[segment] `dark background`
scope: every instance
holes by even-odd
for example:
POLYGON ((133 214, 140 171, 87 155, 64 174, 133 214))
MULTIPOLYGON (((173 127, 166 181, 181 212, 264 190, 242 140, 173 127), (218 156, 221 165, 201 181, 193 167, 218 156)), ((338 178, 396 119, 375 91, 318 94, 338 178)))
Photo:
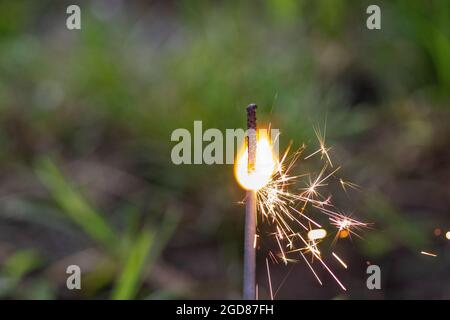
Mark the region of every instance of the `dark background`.
MULTIPOLYGON (((21 299, 98 298, 140 299, 205 298, 240 298, 243 227, 243 191, 235 184, 232 165, 173 165, 170 158, 172 130, 179 128, 193 129, 193 120, 202 120, 204 128, 237 128, 245 126, 245 105, 256 101, 259 121, 282 129, 281 150, 290 143, 317 146, 312 125, 327 123, 327 142, 333 146, 332 155, 347 178, 362 188, 334 201, 363 221, 372 222, 371 228, 362 232, 363 239, 343 239, 332 249, 344 257, 350 269, 345 271, 330 257, 325 258, 349 290, 344 293, 324 270, 319 272, 325 285, 320 286, 304 263, 271 266, 274 289, 280 287, 276 299, 450 299, 449 242, 444 235, 450 228, 449 210, 450 188, 449 110, 450 68, 450 7, 448 1, 344 1, 328 0, 306 1, 80 1, 82 30, 66 29, 66 8, 70 1, 0 1, 0 297, 21 299), (382 289, 371 291, 366 288, 366 269, 368 262, 382 267, 382 289), (69 291, 66 287, 66 266, 75 264, 82 268, 82 291, 69 291), (372 3, 381 6, 382 30, 366 29, 366 7, 372 3), (437 258, 420 255, 421 250, 437 253, 437 258)), ((260 254, 258 261, 259 297, 269 298, 264 256, 260 254)))

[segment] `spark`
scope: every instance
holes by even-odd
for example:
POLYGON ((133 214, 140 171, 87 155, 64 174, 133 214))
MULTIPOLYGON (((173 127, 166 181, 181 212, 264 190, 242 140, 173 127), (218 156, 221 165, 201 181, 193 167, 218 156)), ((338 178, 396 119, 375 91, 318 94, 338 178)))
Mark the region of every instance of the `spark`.
MULTIPOLYGON (((326 230, 312 218, 308 209, 317 209, 328 217, 331 225, 336 227, 338 231, 345 231, 356 234, 355 230, 367 225, 336 211, 331 202, 331 195, 325 195, 323 190, 339 170, 340 166, 333 168, 328 154, 326 161, 317 175, 309 173, 296 175, 290 173, 306 147, 303 146, 289 157, 290 145, 282 156, 280 161, 276 165, 273 176, 265 186, 257 191, 259 210, 263 218, 274 224, 275 228, 274 236, 280 251, 280 258, 284 264, 295 260, 288 257, 298 251, 320 284, 323 284, 312 265, 313 260, 318 260, 343 290, 347 290, 344 286, 323 260, 321 251, 319 247, 320 242, 327 234, 326 230), (303 182, 305 186, 296 192, 289 191, 292 187, 303 182), (299 233, 298 228, 307 234, 307 240, 299 233), (310 254, 312 261, 308 261, 304 254, 310 254)), ((326 148, 320 130, 316 129, 323 152, 327 152, 331 148, 326 148)))
POLYGON ((276 235, 276 239, 279 246, 282 257, 284 263, 287 264, 287 259, 285 255, 285 253, 281 245, 279 238, 276 235))
POLYGON ((286 281, 289 277, 293 269, 293 265, 292 265, 289 271, 285 276, 281 282, 278 287, 275 291, 273 295, 274 299, 276 297, 279 291, 282 287, 286 281))
MULTIPOLYGON (((303 159, 305 161, 320 153, 321 164, 317 172, 292 173, 299 162, 303 153, 307 147, 303 145, 295 151, 291 152, 292 142, 279 158, 268 152, 267 144, 268 136, 263 135, 265 156, 269 159, 269 165, 265 167, 263 176, 265 180, 259 180, 255 189, 257 198, 257 206, 260 217, 259 221, 267 224, 273 228, 269 233, 270 237, 275 239, 275 243, 278 248, 276 253, 269 250, 266 262, 271 298, 273 299, 272 285, 270 275, 269 260, 275 264, 282 263, 286 265, 292 262, 304 261, 321 286, 323 281, 319 278, 314 266, 316 260, 322 268, 324 268, 345 292, 346 288, 325 262, 325 255, 322 251, 322 241, 326 238, 328 226, 323 227, 316 219, 322 216, 321 221, 327 221, 332 228, 336 228, 336 236, 332 244, 336 242, 338 237, 343 238, 352 235, 359 237, 360 230, 369 224, 354 219, 350 214, 343 212, 336 208, 332 201, 333 197, 327 189, 331 183, 337 182, 346 194, 351 189, 359 189, 357 185, 336 176, 341 167, 332 163, 330 153, 331 147, 326 146, 326 126, 323 133, 318 126, 314 128, 320 148, 303 159)), ((255 185, 249 176, 240 176, 240 171, 246 172, 245 168, 241 171, 238 167, 236 171, 238 180, 242 178, 241 185, 255 185)), ((347 269, 345 262, 332 251, 333 257, 338 260, 343 267, 347 269)), ((258 247, 264 247, 263 236, 258 236, 258 247)), ((245 167, 245 160, 237 165, 245 167)), ((255 165, 258 169, 258 158, 255 165)), ((255 237, 255 248, 257 242, 255 237)))
POLYGON ((318 149, 305 158, 305 160, 319 153, 320 153, 321 157, 321 160, 325 158, 331 167, 333 167, 329 153, 331 149, 331 147, 326 147, 326 142, 325 144, 326 138, 326 122, 324 128, 324 133, 321 132, 320 127, 316 126, 313 127, 315 133, 319 143, 319 149, 318 149))
POLYGON ((314 276, 315 276, 318 281, 321 286, 322 284, 322 282, 311 265, 306 258, 302 252, 300 252, 300 254, 312 272, 314 276))
POLYGON ((340 281, 336 276, 323 261, 324 260, 320 259, 319 260, 325 268, 332 276, 342 289, 345 291, 347 290, 346 288, 340 281))
POLYGON ((421 254, 426 255, 426 256, 437 257, 437 254, 431 253, 425 251, 421 251, 421 254))
POLYGON ((349 190, 346 188, 351 188, 357 190, 361 189, 360 188, 360 186, 356 184, 349 181, 345 181, 344 179, 340 178, 339 181, 343 190, 344 190, 346 194, 348 194, 347 190, 349 190))
POLYGON ((362 237, 356 232, 362 228, 368 227, 368 224, 359 221, 351 218, 350 217, 328 209, 321 208, 320 210, 327 215, 329 215, 329 219, 331 224, 337 227, 337 233, 334 241, 336 241, 338 237, 344 238, 351 234, 352 234, 360 238, 362 237))
POLYGON ((333 252, 332 253, 332 254, 336 259, 339 263, 340 262, 342 266, 346 269, 347 269, 347 265, 346 264, 338 255, 333 252))
POLYGON ((268 278, 269 287, 270 291, 271 300, 275 299, 274 298, 273 294, 271 278, 270 273, 269 266, 267 258, 266 259, 266 263, 268 278))

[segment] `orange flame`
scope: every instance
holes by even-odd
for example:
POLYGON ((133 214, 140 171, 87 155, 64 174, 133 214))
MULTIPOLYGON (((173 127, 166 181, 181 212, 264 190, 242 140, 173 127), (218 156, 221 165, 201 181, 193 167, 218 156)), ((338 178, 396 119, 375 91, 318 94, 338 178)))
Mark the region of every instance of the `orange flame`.
POLYGON ((249 172, 248 167, 248 146, 243 145, 236 159, 235 168, 235 175, 237 180, 242 187, 247 190, 252 190, 256 191, 264 187, 270 180, 276 168, 277 160, 271 143, 266 130, 259 129, 258 133, 255 164, 254 169, 249 172))

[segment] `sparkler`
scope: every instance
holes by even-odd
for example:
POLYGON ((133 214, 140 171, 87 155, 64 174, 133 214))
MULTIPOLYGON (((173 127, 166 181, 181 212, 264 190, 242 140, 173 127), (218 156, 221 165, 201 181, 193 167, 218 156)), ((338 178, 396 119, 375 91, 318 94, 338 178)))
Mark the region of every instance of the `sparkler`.
MULTIPOLYGON (((361 228, 368 227, 366 223, 361 222, 338 210, 334 205, 330 194, 325 195, 325 189, 334 178, 346 194, 350 188, 357 189, 358 186, 337 176, 340 167, 331 161, 330 148, 325 143, 326 127, 322 135, 320 128, 313 128, 319 141, 319 149, 306 156, 304 160, 320 156, 322 167, 318 174, 309 173, 294 175, 291 172, 307 146, 303 146, 290 155, 290 145, 279 160, 275 155, 266 130, 259 130, 256 135, 256 105, 250 105, 247 109, 249 130, 246 147, 238 156, 235 167, 236 178, 243 188, 247 190, 246 199, 246 212, 244 252, 244 299, 255 299, 255 260, 257 239, 262 239, 262 235, 256 236, 256 229, 257 211, 260 223, 266 223, 273 227, 273 232, 268 235, 274 239, 280 252, 269 251, 269 258, 274 263, 281 263, 287 264, 291 262, 304 261, 320 284, 323 284, 312 264, 317 260, 344 291, 346 288, 326 263, 319 246, 322 241, 327 235, 327 228, 334 228, 337 232, 332 244, 337 242, 339 238, 345 238, 353 235, 360 237, 358 232, 361 228), (320 212, 328 222, 328 226, 323 226, 313 218, 313 213, 320 212)), ((347 270, 347 264, 333 252, 333 257, 347 270)), ((269 282, 271 278, 269 273, 268 258, 266 264, 269 282)), ((268 285, 273 299, 272 283, 268 285)))
MULTIPOLYGON (((243 289, 243 298, 246 300, 254 300, 256 296, 255 289, 255 285, 256 253, 255 249, 256 229, 256 204, 257 202, 255 190, 248 190, 246 196, 245 230, 244 249, 244 266, 243 289)), ((250 176, 255 170, 255 165, 257 149, 256 130, 256 105, 252 104, 247 107, 247 120, 248 136, 247 140, 248 158, 247 171, 250 176)))

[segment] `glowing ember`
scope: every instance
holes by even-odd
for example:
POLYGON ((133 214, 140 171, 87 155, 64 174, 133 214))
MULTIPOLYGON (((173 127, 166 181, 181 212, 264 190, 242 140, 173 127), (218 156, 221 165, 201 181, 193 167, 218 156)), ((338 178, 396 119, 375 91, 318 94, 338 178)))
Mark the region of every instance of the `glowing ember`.
POLYGON ((317 240, 322 239, 326 237, 327 233, 325 229, 312 229, 314 230, 310 230, 307 235, 309 240, 314 241, 312 240, 317 240))
POLYGON ((348 237, 349 236, 349 232, 346 230, 340 230, 342 231, 338 231, 338 235, 340 239, 341 238, 343 239, 348 237))

